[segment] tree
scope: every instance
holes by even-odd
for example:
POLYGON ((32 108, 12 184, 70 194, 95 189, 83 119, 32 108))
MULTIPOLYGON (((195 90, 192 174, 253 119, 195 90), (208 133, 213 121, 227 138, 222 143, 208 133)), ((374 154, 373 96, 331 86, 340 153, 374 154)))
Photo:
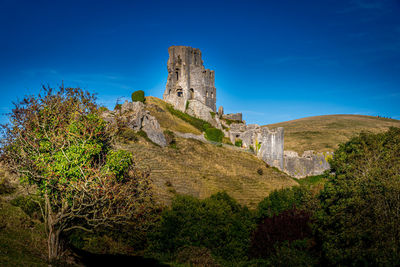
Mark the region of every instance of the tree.
POLYGON ((322 209, 317 215, 316 232, 319 237, 325 257, 333 265, 361 265, 396 266, 400 264, 400 135, 400 129, 392 128, 385 133, 373 134, 363 133, 338 147, 331 162, 331 167, 335 175, 326 185, 320 196, 322 209))
POLYGON ((66 88, 62 87, 56 92, 50 88, 44 88, 44 95, 25 97, 21 102, 16 104, 10 115, 10 125, 3 125, 3 136, 1 150, 2 159, 11 170, 19 174, 22 180, 36 186, 39 194, 44 200, 42 211, 48 237, 48 254, 50 261, 57 260, 63 253, 63 235, 69 231, 76 229, 91 231, 101 226, 110 226, 132 220, 140 220, 144 218, 149 208, 148 204, 151 200, 150 182, 147 173, 134 168, 132 155, 126 151, 112 149, 110 130, 105 122, 99 115, 94 96, 77 88, 66 88))

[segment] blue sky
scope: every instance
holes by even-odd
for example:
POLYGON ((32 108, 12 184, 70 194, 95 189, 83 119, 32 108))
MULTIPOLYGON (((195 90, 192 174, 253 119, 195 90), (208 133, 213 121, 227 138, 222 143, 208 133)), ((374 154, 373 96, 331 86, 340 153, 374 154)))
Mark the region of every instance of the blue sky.
MULTIPOLYGON (((44 83, 56 88, 63 81, 66 86, 79 87, 98 93, 98 102, 111 108, 118 101, 130 96, 134 90, 144 90, 146 94, 161 97, 166 85, 167 71, 168 47, 172 45, 185 45, 201 49, 206 68, 216 70, 217 106, 223 105, 226 112, 242 112, 247 123, 267 124, 309 116, 331 114, 359 114, 384 116, 400 119, 400 0, 382 0, 250 1, 205 1, 100 1, 40 1, 0 0, 0 113, 10 112, 13 102, 27 94, 38 94, 44 83)), ((7 120, 3 114, 0 118, 1 124, 7 120)))

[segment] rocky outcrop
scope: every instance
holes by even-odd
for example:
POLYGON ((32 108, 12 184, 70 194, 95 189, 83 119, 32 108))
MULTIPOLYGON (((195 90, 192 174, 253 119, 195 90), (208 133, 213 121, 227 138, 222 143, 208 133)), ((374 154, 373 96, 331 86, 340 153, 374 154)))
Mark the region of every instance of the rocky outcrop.
POLYGON ((296 178, 303 178, 309 176, 319 175, 330 168, 328 161, 329 158, 333 156, 333 152, 315 153, 311 150, 309 151, 305 151, 301 157, 299 156, 297 152, 291 151, 284 151, 284 166, 283 171, 289 175, 296 178))
POLYGON ((133 102, 125 101, 121 106, 120 110, 103 112, 102 117, 108 122, 112 124, 116 124, 116 115, 119 115, 122 124, 126 125, 126 127, 130 128, 136 131, 143 130, 151 141, 163 147, 167 145, 166 139, 164 135, 156 118, 150 115, 149 111, 145 109, 145 105, 141 102, 133 102), (118 112, 120 114, 115 114, 118 112))

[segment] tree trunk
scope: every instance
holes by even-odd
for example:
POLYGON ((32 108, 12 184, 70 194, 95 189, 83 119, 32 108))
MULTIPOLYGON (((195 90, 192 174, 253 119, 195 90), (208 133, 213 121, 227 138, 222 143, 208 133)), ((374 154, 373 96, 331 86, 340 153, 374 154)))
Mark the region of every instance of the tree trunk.
POLYGON ((59 259, 62 254, 63 250, 63 243, 61 239, 60 238, 60 231, 53 228, 55 227, 51 225, 49 225, 48 242, 48 250, 49 262, 52 262, 59 259))

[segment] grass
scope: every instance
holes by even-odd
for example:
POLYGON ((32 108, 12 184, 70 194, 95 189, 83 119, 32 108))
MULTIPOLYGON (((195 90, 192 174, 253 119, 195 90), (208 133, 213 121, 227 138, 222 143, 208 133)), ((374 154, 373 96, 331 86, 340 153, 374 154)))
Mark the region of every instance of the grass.
POLYGON ((168 205, 175 192, 181 194, 188 194, 200 198, 205 198, 217 192, 225 191, 240 203, 253 208, 273 190, 292 186, 299 184, 285 174, 272 168, 266 167, 265 163, 249 153, 225 147, 220 147, 210 144, 203 143, 197 140, 176 137, 176 148, 162 148, 151 145, 143 139, 136 143, 120 144, 119 147, 133 152, 135 165, 143 169, 149 167, 151 171, 150 177, 153 181, 156 194, 156 199, 168 205))
POLYGON ((177 117, 190 124, 194 127, 202 132, 203 132, 209 128, 212 126, 207 122, 198 118, 193 117, 188 114, 175 109, 174 109, 172 105, 168 104, 167 105, 167 109, 170 113, 176 117, 177 117))
POLYGON ((199 135, 203 132, 197 128, 183 119, 174 114, 172 114, 169 108, 168 109, 169 104, 158 98, 154 97, 146 97, 146 107, 150 112, 152 116, 156 117, 162 128, 167 129, 172 131, 176 131, 184 133, 190 133, 199 135))
POLYGON ((339 143, 347 142, 352 137, 363 131, 367 131, 375 133, 386 131, 390 126, 400 127, 400 121, 398 120, 359 115, 326 115, 322 116, 309 117, 290 121, 267 125, 264 125, 270 128, 280 127, 284 127, 285 136, 284 149, 298 152, 300 156, 305 150, 313 150, 318 152, 333 151, 337 148, 339 143))
POLYGON ((48 266, 46 261, 47 253, 47 247, 45 233, 43 224, 38 221, 34 221, 19 208, 14 206, 0 198, 0 266, 48 266))

